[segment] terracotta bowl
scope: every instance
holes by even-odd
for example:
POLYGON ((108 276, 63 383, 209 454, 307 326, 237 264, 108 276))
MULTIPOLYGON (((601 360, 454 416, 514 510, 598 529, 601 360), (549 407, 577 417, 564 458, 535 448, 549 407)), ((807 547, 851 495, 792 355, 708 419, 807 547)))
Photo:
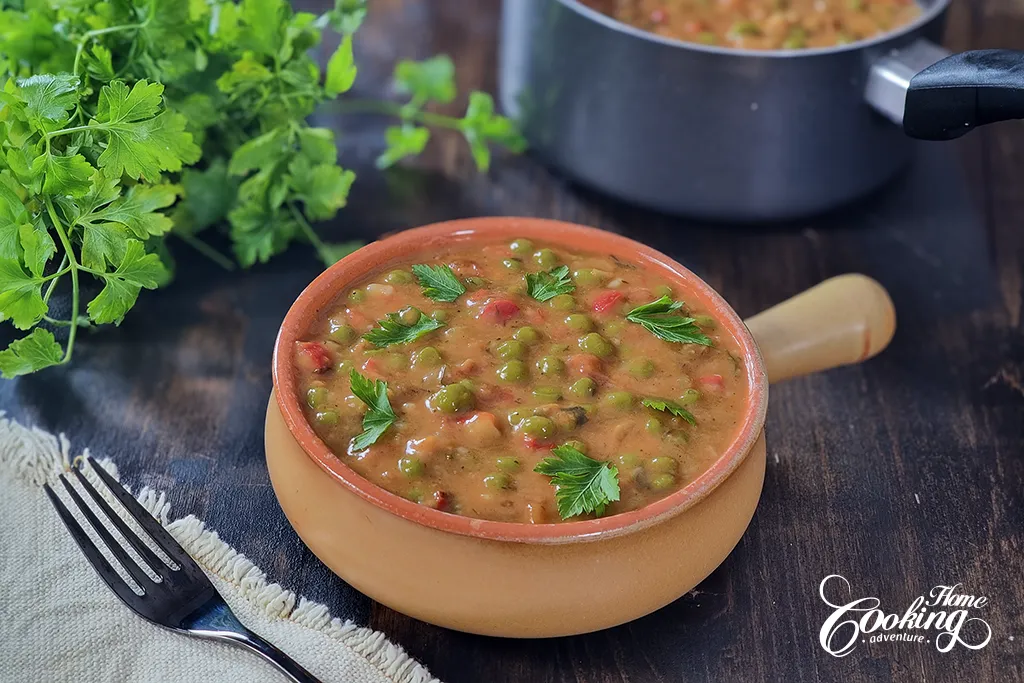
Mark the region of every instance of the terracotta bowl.
POLYGON ((638 618, 680 597, 713 571, 734 548, 752 518, 762 487, 766 454, 763 430, 770 382, 868 359, 889 344, 896 323, 891 301, 882 286, 863 275, 845 275, 832 279, 744 322, 714 290, 686 268, 649 247, 616 234, 572 224, 531 218, 479 218, 442 223, 403 232, 364 247, 328 269, 306 288, 287 313, 277 340, 273 364, 274 393, 268 406, 265 437, 268 468, 279 503, 299 536, 321 560, 348 583, 380 603, 427 622, 462 631, 508 637, 548 637, 591 632, 638 618), (745 416, 733 442, 707 471, 682 489, 639 510, 593 520, 537 525, 478 520, 437 511, 401 498, 365 480, 330 451, 305 421, 292 364, 294 344, 343 288, 390 263, 454 240, 508 239, 526 237, 585 252, 607 253, 659 272, 683 293, 682 298, 707 309, 740 344, 749 384, 745 416))

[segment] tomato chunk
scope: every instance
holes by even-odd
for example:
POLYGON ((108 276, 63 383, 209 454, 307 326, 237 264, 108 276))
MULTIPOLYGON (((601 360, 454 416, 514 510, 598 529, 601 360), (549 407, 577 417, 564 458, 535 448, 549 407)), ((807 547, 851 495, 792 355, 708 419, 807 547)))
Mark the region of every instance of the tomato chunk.
POLYGON ((326 371, 332 364, 331 354, 323 344, 318 342, 298 342, 300 352, 308 361, 311 365, 314 372, 320 373, 326 371))
POLYGON ((555 448, 556 444, 550 441, 545 441, 536 439, 530 436, 524 436, 524 442, 526 447, 532 450, 551 449, 555 448))
POLYGON ((602 375, 602 362, 600 358, 593 354, 576 354, 568 357, 567 364, 570 369, 574 374, 582 376, 593 377, 602 375))
POLYGON ((713 375, 703 376, 698 379, 698 383, 708 389, 720 389, 724 387, 724 378, 719 374, 711 374, 713 375))
POLYGON ((598 313, 607 313, 620 301, 625 297, 619 292, 612 290, 600 294, 594 301, 592 305, 593 310, 598 313))
POLYGON ((499 299, 490 302, 484 306, 479 317, 497 323, 503 324, 509 321, 519 313, 520 309, 516 303, 507 299, 499 299))
POLYGON ((451 497, 446 491, 440 490, 434 490, 432 494, 423 501, 423 504, 437 510, 444 511, 449 508, 451 501, 451 497))

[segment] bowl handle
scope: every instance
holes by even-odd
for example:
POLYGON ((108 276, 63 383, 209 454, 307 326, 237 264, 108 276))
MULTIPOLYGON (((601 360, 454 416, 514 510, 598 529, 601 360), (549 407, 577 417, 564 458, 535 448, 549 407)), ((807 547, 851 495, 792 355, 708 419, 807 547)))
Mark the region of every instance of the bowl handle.
POLYGON ((878 282, 862 274, 847 274, 831 278, 745 321, 758 344, 766 366, 769 379, 772 383, 844 365, 858 363, 874 356, 887 346, 895 332, 895 311, 888 293, 878 282))

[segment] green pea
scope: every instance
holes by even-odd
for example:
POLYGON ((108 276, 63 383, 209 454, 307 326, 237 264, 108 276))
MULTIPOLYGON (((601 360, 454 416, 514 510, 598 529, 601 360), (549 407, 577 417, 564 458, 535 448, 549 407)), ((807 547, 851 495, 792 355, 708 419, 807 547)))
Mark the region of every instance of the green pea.
POLYGON ((424 495, 421 489, 417 487, 411 487, 407 492, 404 497, 413 502, 418 503, 422 501, 424 495))
POLYGON ((704 44, 712 45, 716 43, 717 39, 716 35, 714 33, 705 31, 697 34, 697 41, 704 44))
POLYGON ((337 362, 335 367, 337 374, 343 377, 348 378, 353 368, 353 363, 348 360, 341 359, 337 362))
POLYGON ((729 31, 730 34, 736 36, 757 36, 761 34, 759 26, 754 21, 743 20, 733 24, 729 31))
POLYGON ((318 424, 328 426, 338 424, 339 416, 336 411, 328 410, 326 411, 320 411, 316 413, 315 420, 318 424))
POLYGON ((536 365, 538 370, 542 375, 549 376, 562 375, 565 370, 565 363, 560 358, 553 356, 545 356, 538 360, 536 365))
POLYGON ((560 343, 550 344, 549 351, 550 354, 565 354, 570 348, 568 344, 560 343))
POLYGON ((509 247, 513 254, 520 255, 528 255, 533 249, 533 244, 530 240, 523 238, 517 238, 510 243, 509 247))
POLYGON ((600 285, 603 281, 602 275, 593 269, 585 268, 573 271, 573 278, 578 287, 590 287, 600 285))
POLYGON ((511 483, 511 479, 505 472, 497 472, 484 477, 483 482, 486 487, 493 490, 507 489, 511 483))
POLYGON ((630 374, 637 378, 650 378, 655 373, 655 364, 649 359, 638 358, 630 361, 628 365, 628 370, 630 374))
POLYGON ((548 403, 552 403, 560 400, 562 396, 561 392, 557 387, 541 386, 533 389, 532 393, 533 397, 548 403))
POLYGON ((617 460, 624 468, 631 469, 639 466, 641 462, 639 457, 635 454, 631 453, 623 453, 618 456, 617 460))
POLYGON ((525 326, 516 330, 513 336, 514 339, 525 344, 531 344, 537 341, 541 335, 534 327, 525 326))
POLYGON ((715 319, 710 316, 706 315, 696 315, 692 317, 698 326, 709 329, 715 329, 716 325, 715 319))
POLYGON ((587 315, 574 313, 567 316, 564 321, 567 326, 574 331, 583 333, 591 331, 593 328, 593 322, 587 315))
POLYGON ((509 412, 507 418, 510 425, 516 427, 522 422, 529 417, 532 416, 532 412, 528 410, 514 410, 509 412))
POLYGON ((407 477, 412 478, 420 476, 425 472, 425 465, 419 458, 411 457, 403 457, 398 460, 398 469, 407 477))
POLYGON ((579 440, 570 440, 566 441, 564 445, 574 449, 586 455, 587 451, 587 447, 585 443, 579 440))
POLYGON ((384 281, 389 284, 395 285, 408 284, 412 282, 413 278, 412 274, 406 271, 397 269, 392 271, 391 271, 384 277, 384 281))
POLYGON ((603 358, 611 355, 614 351, 614 346, 607 340, 599 334, 593 332, 583 336, 579 340, 579 347, 583 352, 592 354, 603 358))
POLYGON ((349 325, 345 323, 344 319, 336 318, 329 319, 330 331, 328 336, 331 340, 343 344, 347 344, 354 340, 356 336, 356 331, 349 325))
POLYGON ((475 383, 469 378, 465 378, 456 383, 464 387, 471 392, 475 391, 476 387, 475 383))
POLYGON ((533 254, 533 258, 536 264, 542 268, 546 269, 550 269, 557 265, 559 259, 556 253, 552 250, 544 247, 533 254))
POLYGON ((407 325, 415 325, 419 320, 422 314, 415 308, 410 306, 402 309, 398 312, 398 317, 402 324, 407 325))
POLYGON ((509 456, 504 456, 496 458, 496 465, 500 471, 513 472, 520 470, 520 463, 517 458, 509 456))
POLYGON ((464 281, 466 285, 468 290, 479 290, 487 285, 487 281, 483 278, 477 277, 475 276, 465 277, 464 281))
POLYGON ((625 328, 625 323, 621 321, 612 321, 604 325, 603 330, 606 335, 613 337, 619 336, 625 328))
POLYGON ((529 436, 536 438, 548 438, 554 435, 556 431, 556 425, 551 419, 541 416, 532 416, 525 419, 518 425, 518 429, 529 436))
POLYGON ((781 44, 784 49, 800 49, 806 47, 806 33, 800 28, 798 27, 791 30, 785 41, 781 44))
POLYGON ((434 320, 441 322, 445 322, 448 317, 448 313, 441 309, 433 311, 429 316, 434 320))
POLYGON ((679 400, 680 405, 690 405, 697 402, 701 395, 699 391, 691 388, 692 389, 687 389, 679 400))
POLYGON ((462 384, 455 383, 445 386, 436 392, 428 399, 428 403, 432 410, 448 413, 455 413, 471 408, 474 402, 474 397, 472 391, 462 384))
POLYGON ((525 363, 519 360, 511 360, 497 369, 497 374, 500 379, 507 382, 516 382, 521 381, 527 378, 528 372, 525 363))
POLYGON ((522 342, 514 339, 502 342, 497 346, 496 351, 498 357, 504 360, 515 360, 522 359, 526 353, 526 345, 522 342))
POLYGON ((655 434, 660 434, 663 430, 663 426, 660 420, 656 417, 649 417, 645 423, 645 429, 648 433, 655 434))
POLYGON ((511 271, 520 271, 522 268, 522 262, 518 259, 510 258, 502 259, 502 263, 505 268, 511 271))
POLYGON ((356 289, 351 291, 348 297, 351 302, 355 303, 359 303, 365 300, 366 295, 364 291, 360 289, 356 289))
POLYGON ((613 391, 604 395, 603 402, 609 406, 621 410, 625 410, 631 407, 633 400, 633 396, 629 392, 623 391, 613 391))
POLYGON ((649 461, 649 466, 652 471, 662 473, 674 473, 678 468, 678 462, 673 458, 669 456, 660 456, 654 458, 649 461))
POLYGON ((552 298, 548 301, 548 305, 555 309, 564 311, 573 310, 576 305, 575 300, 570 294, 560 294, 552 298))
POLYGON ((666 285, 659 285, 652 288, 652 293, 655 298, 660 298, 665 296, 672 297, 673 295, 673 290, 666 285))
POLYGON ((578 380, 571 385, 569 389, 570 393, 579 398, 584 398, 593 396, 596 390, 596 382, 590 378, 585 377, 578 380))
POLYGON ((866 4, 865 0, 847 0, 847 7, 852 11, 860 12, 865 10, 866 4))
POLYGON ((657 490, 664 490, 673 487, 676 482, 676 477, 672 474, 665 473, 667 474, 661 474, 650 481, 650 488, 657 490))
POLYGON ((438 367, 444 362, 438 349, 432 346, 428 346, 413 353, 411 359, 411 364, 413 368, 422 369, 430 369, 438 367))
POLYGON ((307 392, 306 397, 307 405, 311 408, 315 409, 323 405, 328 397, 329 393, 326 387, 319 386, 321 387, 310 387, 307 392))

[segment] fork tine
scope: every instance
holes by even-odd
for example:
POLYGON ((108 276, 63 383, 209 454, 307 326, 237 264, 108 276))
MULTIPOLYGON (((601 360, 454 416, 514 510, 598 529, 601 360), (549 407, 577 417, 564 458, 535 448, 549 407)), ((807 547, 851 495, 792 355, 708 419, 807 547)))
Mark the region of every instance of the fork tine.
POLYGON ((162 550, 176 563, 181 567, 193 569, 201 571, 196 563, 178 543, 148 511, 115 479, 102 466, 94 464, 91 459, 87 459, 91 468, 103 481, 111 492, 120 502, 134 519, 162 550))
POLYGON ((103 555, 96 547, 78 522, 48 484, 43 487, 50 501, 74 540, 102 580, 127 605, 134 610, 139 597, 114 569, 103 555))
POLYGON ((129 543, 153 571, 160 575, 164 573, 161 567, 166 567, 166 563, 153 552, 124 521, 120 514, 116 513, 109 504, 98 492, 78 468, 71 468, 74 474, 81 485, 88 493, 92 499, 99 507, 105 516, 112 522, 119 532, 129 543))
POLYGON ((61 476, 60 481, 89 523, 114 557, 144 591, 147 591, 147 587, 155 583, 126 551, 94 513, 81 497, 65 476, 61 476))

